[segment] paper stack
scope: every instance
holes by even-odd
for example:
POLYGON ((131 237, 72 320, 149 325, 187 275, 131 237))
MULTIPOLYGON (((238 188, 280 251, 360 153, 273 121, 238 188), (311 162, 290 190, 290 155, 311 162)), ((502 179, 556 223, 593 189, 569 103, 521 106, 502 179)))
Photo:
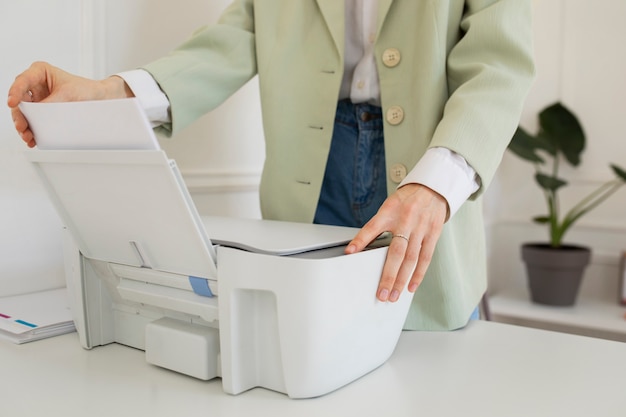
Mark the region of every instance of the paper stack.
POLYGON ((76 331, 70 310, 68 306, 66 288, 52 290, 0 298, 0 339, 5 339, 20 344, 71 332, 76 331))

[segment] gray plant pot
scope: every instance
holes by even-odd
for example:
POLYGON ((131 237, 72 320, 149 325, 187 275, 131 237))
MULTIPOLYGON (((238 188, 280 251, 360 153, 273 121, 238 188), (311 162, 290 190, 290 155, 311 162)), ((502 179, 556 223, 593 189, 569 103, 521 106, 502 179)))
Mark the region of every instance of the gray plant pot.
POLYGON ((535 243, 529 243, 522 246, 522 258, 525 262, 530 293, 532 301, 536 303, 557 306, 570 306, 575 304, 584 272, 590 260, 591 250, 586 247, 571 245, 564 245, 559 248, 552 248, 549 244, 535 243))

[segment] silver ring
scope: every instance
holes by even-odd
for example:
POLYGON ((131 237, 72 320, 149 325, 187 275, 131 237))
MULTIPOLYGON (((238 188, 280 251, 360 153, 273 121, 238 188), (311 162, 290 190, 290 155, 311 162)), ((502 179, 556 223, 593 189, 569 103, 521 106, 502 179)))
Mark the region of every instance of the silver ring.
POLYGON ((29 96, 32 102, 33 100, 34 102, 33 94, 31 90, 28 90, 27 93, 29 96))
POLYGON ((409 238, 406 236, 402 234, 393 234, 392 236, 393 238, 397 237, 403 239, 407 241, 407 243, 409 242, 409 238))

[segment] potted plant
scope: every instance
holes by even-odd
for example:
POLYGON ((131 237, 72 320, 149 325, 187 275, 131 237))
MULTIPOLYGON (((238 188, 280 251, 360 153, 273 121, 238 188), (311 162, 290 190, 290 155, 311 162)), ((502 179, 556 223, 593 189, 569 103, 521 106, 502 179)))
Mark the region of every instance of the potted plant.
POLYGON ((535 135, 531 135, 521 127, 517 129, 508 149, 521 158, 535 164, 535 181, 543 191, 547 207, 547 214, 535 217, 533 221, 548 226, 549 242, 527 243, 522 246, 522 257, 526 265, 531 299, 537 303, 563 306, 574 305, 584 270, 590 259, 591 251, 589 247, 564 243, 565 234, 581 217, 596 207, 619 189, 626 181, 626 171, 615 165, 611 165, 615 178, 601 185, 562 215, 557 193, 568 184, 559 174, 560 163, 565 162, 575 167, 580 164, 582 153, 585 147, 585 134, 576 116, 562 104, 558 102, 543 109, 539 115, 539 132, 535 135))

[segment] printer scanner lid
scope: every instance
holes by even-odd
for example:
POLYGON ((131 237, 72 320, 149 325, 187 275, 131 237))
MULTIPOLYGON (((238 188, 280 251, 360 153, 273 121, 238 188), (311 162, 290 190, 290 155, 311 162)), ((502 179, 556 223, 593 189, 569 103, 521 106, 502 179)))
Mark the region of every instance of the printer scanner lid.
POLYGON ((63 222, 70 231, 83 255, 89 258, 127 265, 149 267, 158 270, 206 278, 216 278, 215 254, 175 163, 167 158, 136 98, 125 99, 51 103, 21 103, 20 107, 36 137, 38 150, 26 150, 26 156, 33 164, 63 222))
POLYGON ((34 165, 62 221, 71 233, 82 254, 88 258, 204 278, 217 278, 215 252, 183 182, 173 161, 168 160, 163 151, 53 151, 30 150, 25 152, 27 157, 34 165))

